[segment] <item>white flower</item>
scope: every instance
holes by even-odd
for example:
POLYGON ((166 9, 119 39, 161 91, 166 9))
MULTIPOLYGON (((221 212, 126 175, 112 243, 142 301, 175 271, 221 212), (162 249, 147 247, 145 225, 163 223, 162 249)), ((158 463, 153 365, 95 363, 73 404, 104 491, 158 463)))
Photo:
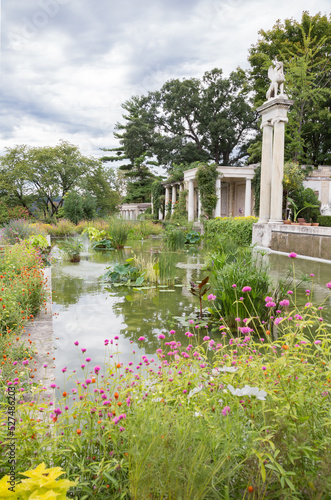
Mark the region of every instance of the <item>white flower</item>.
POLYGON ((196 417, 200 417, 203 415, 199 412, 195 412, 194 415, 196 417))
POLYGON ((228 373, 233 373, 237 371, 238 369, 238 368, 233 366, 231 367, 223 366, 225 367, 221 367, 215 368, 212 370, 212 375, 215 376, 219 375, 219 372, 223 372, 223 373, 227 372, 228 373))
POLYGON ((234 389, 232 385, 228 385, 227 387, 232 394, 238 396, 255 396, 257 399, 261 400, 265 400, 267 395, 266 391, 258 389, 257 387, 251 387, 247 385, 245 385, 245 387, 241 389, 237 388, 238 389, 234 389))
POLYGON ((188 397, 189 398, 190 398, 201 391, 204 387, 204 385, 202 384, 198 384, 200 385, 196 387, 189 392, 188 397))

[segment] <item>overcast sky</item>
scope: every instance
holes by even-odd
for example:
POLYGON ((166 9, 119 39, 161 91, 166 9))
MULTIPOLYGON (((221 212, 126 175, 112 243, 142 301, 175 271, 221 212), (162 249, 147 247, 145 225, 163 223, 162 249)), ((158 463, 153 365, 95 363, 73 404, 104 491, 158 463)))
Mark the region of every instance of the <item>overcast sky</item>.
POLYGON ((5 147, 23 143, 33 146, 56 145, 61 138, 78 146, 84 155, 102 156, 101 147, 114 147, 118 145, 113 136, 114 124, 121 119, 121 103, 133 96, 159 88, 170 78, 201 77, 205 71, 218 67, 227 75, 238 66, 247 68, 248 48, 257 41, 259 29, 270 29, 278 19, 293 18, 300 21, 303 9, 312 13, 330 14, 330 0, 315 0, 313 9, 311 0, 164 0, 1 0, 1 54, 0 155, 5 147))

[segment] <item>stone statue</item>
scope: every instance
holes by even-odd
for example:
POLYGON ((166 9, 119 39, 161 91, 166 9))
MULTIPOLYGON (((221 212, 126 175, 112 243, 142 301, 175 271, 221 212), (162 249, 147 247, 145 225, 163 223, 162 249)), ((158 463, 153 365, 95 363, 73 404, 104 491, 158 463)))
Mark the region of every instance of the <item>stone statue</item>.
POLYGON ((285 78, 283 68, 283 62, 279 62, 276 58, 274 62, 269 68, 268 71, 268 76, 271 81, 270 86, 266 94, 267 99, 269 100, 273 98, 277 97, 278 87, 280 90, 280 94, 285 96, 284 91, 284 84, 285 78))

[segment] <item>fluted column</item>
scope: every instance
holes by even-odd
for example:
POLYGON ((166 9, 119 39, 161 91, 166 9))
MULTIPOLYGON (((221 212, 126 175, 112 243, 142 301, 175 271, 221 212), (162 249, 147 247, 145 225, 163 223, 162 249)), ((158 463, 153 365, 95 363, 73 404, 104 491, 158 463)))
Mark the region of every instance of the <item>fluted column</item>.
POLYGON ((188 185, 189 183, 188 202, 188 220, 189 222, 193 222, 194 220, 194 180, 192 179, 193 180, 189 180, 188 185))
POLYGON ((171 187, 167 186, 165 188, 165 216, 167 215, 169 208, 169 204, 168 206, 170 199, 170 188, 171 187))
POLYGON ((251 179, 247 178, 246 177, 245 196, 245 217, 251 216, 251 179))

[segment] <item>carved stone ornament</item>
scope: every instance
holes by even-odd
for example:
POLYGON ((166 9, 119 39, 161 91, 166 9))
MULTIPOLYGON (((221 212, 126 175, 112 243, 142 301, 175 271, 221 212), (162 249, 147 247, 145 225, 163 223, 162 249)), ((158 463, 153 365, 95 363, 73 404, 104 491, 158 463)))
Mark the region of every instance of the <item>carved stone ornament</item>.
POLYGON ((283 69, 283 63, 275 59, 274 64, 269 67, 268 72, 268 76, 271 82, 270 86, 266 94, 266 98, 269 100, 273 98, 277 97, 278 91, 280 89, 280 96, 286 97, 284 93, 284 85, 285 77, 283 69))

